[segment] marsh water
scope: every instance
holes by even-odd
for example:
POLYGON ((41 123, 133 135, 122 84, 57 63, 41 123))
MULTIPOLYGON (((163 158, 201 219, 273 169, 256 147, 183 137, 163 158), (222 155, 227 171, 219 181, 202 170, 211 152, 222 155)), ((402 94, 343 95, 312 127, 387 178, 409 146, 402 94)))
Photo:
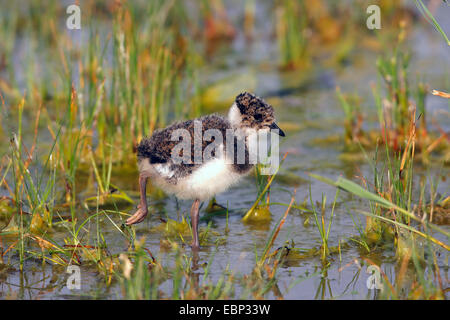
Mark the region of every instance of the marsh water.
MULTIPOLYGON (((346 153, 342 139, 344 116, 336 98, 336 85, 346 92, 358 93, 362 99, 362 108, 367 111, 364 126, 374 129, 378 126, 375 107, 371 91, 371 83, 377 83, 376 58, 379 54, 363 48, 354 51, 350 60, 342 64, 332 64, 319 60, 306 70, 282 71, 277 64, 277 48, 271 44, 269 25, 266 30, 259 30, 258 36, 250 42, 239 32, 232 42, 220 44, 200 73, 202 87, 215 87, 225 96, 239 93, 242 85, 263 97, 274 106, 280 127, 286 132, 286 137, 280 140, 280 157, 287 151, 287 157, 274 181, 270 192, 272 221, 264 225, 243 224, 242 216, 258 197, 253 174, 226 192, 217 196, 218 203, 229 208, 228 218, 224 213, 209 214, 204 211, 208 203, 203 203, 201 210, 200 231, 210 226, 210 237, 199 253, 199 265, 209 264, 209 276, 213 282, 218 281, 225 271, 243 275, 251 273, 255 263, 255 251, 260 255, 272 230, 284 213, 294 191, 297 203, 309 202, 310 191, 314 202, 321 201, 323 194, 327 199, 326 222, 329 217, 336 189, 310 177, 307 173, 315 173, 334 180, 341 176, 356 181, 362 176, 371 181, 373 173, 366 159, 359 153, 346 153), (225 230, 228 222, 229 232, 225 230)), ((348 239, 359 234, 355 225, 365 225, 365 217, 358 214, 357 209, 369 210, 368 202, 341 191, 338 198, 328 244, 333 247, 345 243, 340 254, 331 254, 328 265, 324 265, 318 256, 288 259, 278 268, 276 289, 270 290, 264 297, 270 299, 375 299, 378 291, 368 288, 366 266, 360 267, 365 258, 378 264, 391 282, 395 282, 398 265, 393 247, 368 253, 348 239)), ((69 290, 66 284, 68 275, 62 267, 30 258, 25 261, 24 272, 19 272, 17 255, 12 255, 10 259, 13 268, 2 272, 0 280, 0 297, 27 299, 70 299, 87 298, 120 299, 122 294, 118 281, 107 285, 104 277, 92 266, 81 266, 81 289, 69 290)), ((409 72, 423 76, 432 89, 448 89, 450 56, 441 38, 428 25, 416 23, 409 38, 412 55, 409 72)), ((170 264, 174 258, 172 253, 161 249, 161 240, 167 237, 160 225, 169 219, 181 221, 183 216, 188 217, 191 203, 149 193, 150 214, 144 222, 134 226, 137 238, 145 237, 145 245, 162 264, 170 264)), ((292 208, 275 244, 275 248, 286 245, 306 250, 320 247, 320 236, 311 214, 292 208)), ((127 250, 128 241, 107 218, 101 218, 100 227, 111 255, 127 250)), ((445 99, 428 95, 426 100, 429 116, 426 120, 431 124, 436 119, 443 130, 449 132, 450 118, 440 111, 449 109, 445 99)), ((138 202, 137 171, 123 173, 113 170, 111 181, 138 202)), ((423 168, 419 162, 415 167, 416 182, 426 175, 448 176, 448 167, 423 168)), ((448 286, 448 253, 443 251, 438 260, 442 277, 448 286)), ((62 244, 68 233, 54 229, 51 239, 62 244)), ((450 19, 437 13, 437 18, 446 30, 450 30, 450 19)), ((167 280, 159 289, 169 294, 173 282, 167 280)), ((445 193, 448 187, 448 180, 439 184, 438 193, 445 193)), ((119 209, 132 214, 135 206, 125 205, 119 209)), ((80 219, 94 212, 80 209, 80 219)), ((204 267, 193 272, 201 281, 204 267)), ((204 113, 217 112, 225 114, 226 109, 212 110, 205 109, 204 113)), ((122 219, 111 214, 113 221, 120 225, 122 219)), ((240 285, 236 283, 236 297, 240 296, 240 285)), ((5 247, 12 243, 6 238, 2 238, 5 247)), ((189 257, 191 251, 187 246, 184 253, 189 257)), ((256 17, 263 19, 265 13, 259 12, 256 17)), ((181 244, 180 238, 176 236, 171 239, 181 244)), ((7 194, 7 189, 0 189, 0 194, 7 194)), ((368 150, 369 156, 373 157, 373 150, 368 150)))

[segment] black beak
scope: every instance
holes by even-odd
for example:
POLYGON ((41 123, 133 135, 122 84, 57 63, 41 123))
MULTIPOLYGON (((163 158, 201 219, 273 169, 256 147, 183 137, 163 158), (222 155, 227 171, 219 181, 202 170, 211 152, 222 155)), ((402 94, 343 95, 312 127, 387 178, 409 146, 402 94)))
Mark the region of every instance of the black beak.
POLYGON ((269 127, 271 130, 275 130, 275 129, 279 131, 274 133, 276 133, 281 136, 283 137, 285 136, 285 132, 284 134, 283 129, 282 131, 274 121, 269 127))

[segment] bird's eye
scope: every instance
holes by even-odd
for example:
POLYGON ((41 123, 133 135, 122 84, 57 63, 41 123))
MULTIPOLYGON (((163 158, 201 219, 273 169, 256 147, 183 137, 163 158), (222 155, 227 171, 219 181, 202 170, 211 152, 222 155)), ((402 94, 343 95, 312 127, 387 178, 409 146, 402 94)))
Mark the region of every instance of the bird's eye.
POLYGON ((255 114, 254 117, 256 121, 260 122, 261 121, 263 117, 262 114, 255 114))

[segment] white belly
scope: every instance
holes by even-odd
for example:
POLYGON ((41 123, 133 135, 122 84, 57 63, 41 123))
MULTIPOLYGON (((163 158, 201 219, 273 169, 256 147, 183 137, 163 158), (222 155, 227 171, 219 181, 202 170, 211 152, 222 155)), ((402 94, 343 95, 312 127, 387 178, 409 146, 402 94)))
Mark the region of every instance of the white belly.
POLYGON ((142 160, 139 166, 140 172, 150 178, 152 183, 169 194, 173 194, 180 199, 198 199, 202 201, 206 200, 226 190, 231 186, 237 183, 243 175, 234 171, 231 164, 227 164, 223 158, 219 158, 207 162, 197 169, 190 175, 179 179, 176 183, 171 183, 165 179, 169 178, 173 175, 168 168, 169 166, 165 164, 150 164, 147 159, 142 160))

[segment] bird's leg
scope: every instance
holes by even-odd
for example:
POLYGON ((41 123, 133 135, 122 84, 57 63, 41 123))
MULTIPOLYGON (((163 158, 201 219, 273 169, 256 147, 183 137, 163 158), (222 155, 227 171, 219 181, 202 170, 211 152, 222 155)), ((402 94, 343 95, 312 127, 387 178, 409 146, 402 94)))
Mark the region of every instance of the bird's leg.
POLYGON ((192 228, 193 238, 191 245, 192 249, 194 250, 198 250, 199 248, 198 230, 199 214, 199 207, 200 201, 201 200, 197 199, 193 202, 191 209, 191 224, 192 228))
POLYGON ((192 253, 192 265, 191 269, 192 271, 196 271, 200 268, 199 261, 199 252, 197 250, 193 250, 192 253))
POLYGON ((145 218, 148 213, 148 207, 146 197, 146 190, 147 180, 148 178, 142 175, 139 176, 140 200, 140 204, 138 205, 138 209, 131 217, 127 219, 126 224, 130 225, 142 222, 145 218))

